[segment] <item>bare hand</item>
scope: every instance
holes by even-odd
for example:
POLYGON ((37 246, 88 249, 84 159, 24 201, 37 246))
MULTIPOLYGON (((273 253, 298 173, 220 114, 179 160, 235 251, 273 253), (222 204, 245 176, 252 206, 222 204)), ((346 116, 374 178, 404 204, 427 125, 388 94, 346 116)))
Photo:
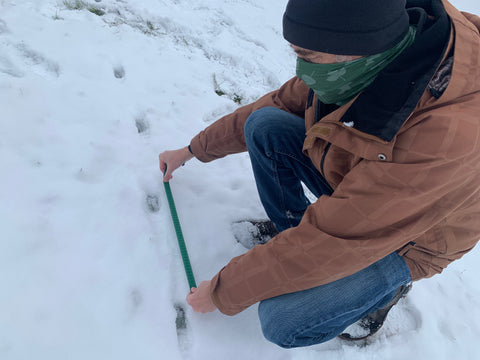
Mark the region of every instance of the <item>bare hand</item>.
POLYGON ((181 166, 187 161, 193 158, 193 156, 188 149, 187 147, 176 150, 162 152, 159 156, 159 161, 160 169, 164 174, 165 172, 164 178, 164 182, 168 182, 172 178, 172 174, 175 170, 181 166), (166 174, 165 171, 165 166, 167 169, 166 174))
POLYGON ((186 300, 189 305, 193 308, 194 312, 198 312, 205 313, 211 312, 217 309, 216 305, 212 301, 210 295, 210 281, 204 281, 199 284, 198 288, 192 288, 190 293, 187 295, 186 300))

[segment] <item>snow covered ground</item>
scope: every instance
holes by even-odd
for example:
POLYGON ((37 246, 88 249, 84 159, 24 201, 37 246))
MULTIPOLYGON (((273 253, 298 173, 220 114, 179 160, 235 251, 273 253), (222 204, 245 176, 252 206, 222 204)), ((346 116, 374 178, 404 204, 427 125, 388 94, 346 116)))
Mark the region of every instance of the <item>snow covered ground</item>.
MULTIPOLYGON (((309 349, 283 350, 265 341, 261 334, 255 306, 232 318, 217 312, 205 315, 194 314, 185 303, 187 286, 157 162, 158 152, 187 145, 191 137, 217 118, 275 88, 293 75, 295 59, 281 35, 281 17, 287 0, 141 0, 0 0, 0 227, 0 360, 169 359, 297 359, 479 359, 477 341, 480 334, 480 284, 475 276, 480 272, 478 247, 437 277, 416 283, 409 296, 394 309, 384 329, 364 347, 335 340, 309 349), (177 331, 175 323, 179 307, 186 310, 186 328, 177 331)), ((242 218, 264 218, 246 153, 204 165, 194 159, 176 172, 171 184, 197 281, 208 279, 233 257, 246 250, 233 239, 231 223, 242 218)), ((455 0, 457 7, 480 14, 478 0, 455 0)))

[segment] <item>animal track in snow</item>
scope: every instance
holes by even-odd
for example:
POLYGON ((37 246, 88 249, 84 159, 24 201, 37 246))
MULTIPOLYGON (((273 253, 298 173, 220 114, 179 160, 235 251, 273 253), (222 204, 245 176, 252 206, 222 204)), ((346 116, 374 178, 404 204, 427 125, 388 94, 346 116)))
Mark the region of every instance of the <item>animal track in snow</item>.
POLYGON ((6 33, 8 32, 8 28, 5 22, 1 19, 0 20, 0 34, 6 33))
POLYGON ((124 70, 123 66, 118 66, 114 68, 113 71, 115 78, 120 79, 124 78, 125 76, 125 68, 124 70))
MULTIPOLYGON (((29 67, 34 72, 51 77, 52 76, 56 78, 60 76, 60 66, 55 61, 51 60, 44 56, 39 52, 31 48, 23 42, 14 43, 8 40, 0 41, 0 72, 15 77, 24 77, 29 67), (7 51, 8 48, 14 51, 7 51)), ((0 20, 0 35, 7 30, 5 25, 0 20)))
POLYGON ((138 133, 144 133, 149 129, 149 125, 147 121, 143 118, 137 118, 136 120, 135 118, 135 123, 138 133))
POLYGON ((182 305, 177 303, 177 304, 174 305, 175 311, 176 309, 176 326, 177 332, 187 328, 187 324, 186 320, 185 311, 182 305))
POLYGON ((146 204, 147 208, 150 212, 155 213, 159 211, 161 206, 160 207, 160 202, 158 197, 157 195, 147 194, 146 199, 146 204))
POLYGON ((17 50, 18 50, 27 64, 32 66, 36 69, 47 75, 52 75, 59 78, 60 72, 60 66, 55 62, 47 58, 37 51, 32 49, 22 42, 16 45, 17 50))
POLYGON ((190 349, 192 344, 191 337, 185 312, 184 305, 178 303, 174 303, 174 308, 176 312, 176 318, 175 322, 177 335, 178 345, 180 352, 184 358, 188 358, 188 353, 190 349))
POLYGON ((0 56, 0 73, 3 73, 10 76, 19 78, 24 76, 24 74, 9 58, 4 56, 0 56))
POLYGON ((142 304, 143 302, 143 299, 142 294, 139 289, 134 288, 134 289, 131 290, 129 295, 132 307, 135 312, 142 304))
POLYGON ((146 119, 146 117, 144 113, 140 114, 135 117, 135 125, 139 134, 142 134, 147 133, 150 127, 149 123, 146 119))

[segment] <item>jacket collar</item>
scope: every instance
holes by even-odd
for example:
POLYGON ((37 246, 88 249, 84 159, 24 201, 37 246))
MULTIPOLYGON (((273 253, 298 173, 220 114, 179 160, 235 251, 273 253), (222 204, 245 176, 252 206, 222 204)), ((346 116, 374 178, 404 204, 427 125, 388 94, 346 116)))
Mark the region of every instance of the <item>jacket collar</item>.
POLYGON ((480 91, 480 17, 466 13, 462 13, 445 0, 444 2, 445 8, 452 21, 453 27, 455 32, 454 55, 454 59, 450 84, 439 100, 436 104, 448 103, 455 99, 467 95, 480 91))
POLYGON ((341 119, 343 123, 361 132, 378 138, 389 143, 395 136, 403 124, 414 110, 442 60, 447 47, 451 29, 450 20, 441 1, 437 0, 421 1, 416 0, 406 2, 411 24, 417 26, 417 34, 414 43, 382 72, 378 76, 375 81, 356 98, 341 119), (422 7, 416 6, 421 3, 422 7))

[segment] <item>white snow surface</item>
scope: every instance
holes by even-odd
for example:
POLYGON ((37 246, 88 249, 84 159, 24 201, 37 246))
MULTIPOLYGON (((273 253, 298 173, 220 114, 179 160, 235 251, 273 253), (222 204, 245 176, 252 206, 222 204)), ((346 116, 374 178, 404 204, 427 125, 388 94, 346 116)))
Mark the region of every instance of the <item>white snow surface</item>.
MULTIPOLYGON (((283 350, 263 339, 255 306, 232 318, 219 313, 195 314, 184 301, 188 288, 158 166, 158 153, 187 145, 192 136, 216 119, 280 86, 294 74, 295 58, 281 34, 281 18, 287 0, 141 0, 0 0, 0 226, 0 360, 186 359, 325 359, 479 359, 477 342, 480 335, 480 267, 478 247, 437 276, 415 283, 410 295, 394 308, 383 330, 366 344, 345 343, 337 339, 310 348, 283 350), (176 305, 186 308, 187 328, 176 333, 176 305)), ((233 237, 231 223, 246 218, 264 218, 246 153, 204 164, 194 159, 175 173, 171 185, 197 283, 212 276, 232 258, 246 251, 233 237)), ((455 0, 459 9, 480 13, 478 0, 455 0)))

